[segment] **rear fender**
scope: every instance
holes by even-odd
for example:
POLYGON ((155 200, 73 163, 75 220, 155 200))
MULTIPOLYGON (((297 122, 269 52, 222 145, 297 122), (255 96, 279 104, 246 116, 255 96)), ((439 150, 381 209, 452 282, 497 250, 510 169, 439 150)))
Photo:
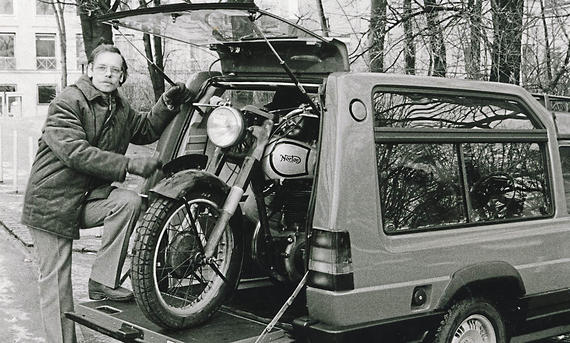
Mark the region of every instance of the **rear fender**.
POLYGON ((191 170, 186 170, 180 171, 170 177, 163 179, 155 186, 150 190, 151 194, 159 195, 168 198, 176 200, 181 198, 186 194, 188 190, 194 188, 209 189, 222 192, 226 194, 230 191, 230 186, 213 174, 199 170, 189 169, 191 170))
POLYGON ((511 265, 506 262, 498 261, 475 264, 456 271, 452 276, 452 278, 439 301, 437 308, 442 309, 448 308, 457 297, 468 294, 475 293, 483 289, 484 286, 487 291, 491 284, 496 286, 501 285, 503 290, 509 292, 510 295, 517 298, 525 294, 525 288, 521 277, 517 270, 511 265))

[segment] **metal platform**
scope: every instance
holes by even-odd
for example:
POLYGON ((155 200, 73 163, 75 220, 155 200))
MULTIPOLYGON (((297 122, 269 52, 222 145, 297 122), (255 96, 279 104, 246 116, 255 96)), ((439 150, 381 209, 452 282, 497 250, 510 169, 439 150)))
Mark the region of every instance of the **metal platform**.
MULTIPOLYGON (((206 342, 210 343, 227 342, 254 342, 286 298, 287 292, 275 286, 247 287, 236 292, 227 306, 223 306, 209 321, 198 327, 176 331, 168 330, 158 326, 147 319, 139 309, 134 301, 126 303, 116 302, 106 300, 85 302, 75 306, 75 312, 66 313, 67 317, 80 324, 123 342, 152 342, 161 343, 206 342)), ((295 341, 287 334, 292 327, 290 321, 304 310, 304 305, 300 304, 292 309, 267 337, 262 342, 273 342, 286 343, 295 341)))

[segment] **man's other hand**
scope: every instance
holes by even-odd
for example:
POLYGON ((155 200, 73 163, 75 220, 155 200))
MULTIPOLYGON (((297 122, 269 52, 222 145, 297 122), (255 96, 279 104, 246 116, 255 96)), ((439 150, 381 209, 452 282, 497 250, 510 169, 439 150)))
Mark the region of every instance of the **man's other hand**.
POLYGON ((183 82, 177 82, 175 86, 170 87, 167 91, 163 93, 163 97, 165 104, 169 107, 173 108, 177 108, 178 106, 191 100, 194 96, 191 91, 187 89, 183 82))
POLYGON ((154 157, 142 157, 138 158, 130 158, 128 163, 127 170, 129 173, 141 176, 146 178, 150 176, 155 171, 160 168, 161 168, 162 164, 158 158, 154 157))

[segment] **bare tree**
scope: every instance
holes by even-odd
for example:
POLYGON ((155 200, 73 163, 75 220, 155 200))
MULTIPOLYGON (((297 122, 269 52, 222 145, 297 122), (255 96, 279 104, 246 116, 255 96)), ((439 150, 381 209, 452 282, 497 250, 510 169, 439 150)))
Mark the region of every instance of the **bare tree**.
MULTIPOLYGON (((164 71, 164 63, 162 37, 156 36, 152 36, 152 43, 150 34, 143 33, 143 39, 146 58, 155 63, 156 67, 153 66, 149 61, 147 65, 150 77, 154 92, 155 101, 157 101, 165 90, 164 77, 156 68, 164 71)), ((144 0, 139 0, 140 7, 146 8, 148 3, 144 0)), ((152 2, 154 6, 160 6, 160 0, 153 0, 152 2)))
MULTIPOLYGON (((102 41, 109 43, 113 42, 112 26, 97 22, 97 16, 110 12, 112 8, 111 5, 111 0, 76 0, 79 7, 80 18, 85 51, 87 57, 89 57, 94 48, 102 41)), ((115 9, 118 4, 117 0, 115 3, 115 9)))
MULTIPOLYGON (((567 41, 566 52, 563 54, 558 53, 555 59, 554 55, 555 50, 551 41, 549 25, 547 23, 547 15, 543 0, 539 0, 540 6, 540 12, 541 22, 543 26, 544 33, 545 55, 546 83, 543 87, 543 91, 547 93, 554 93, 561 79, 567 72, 567 67, 570 61, 570 38, 565 28, 567 23, 564 21, 559 22, 563 35, 567 41), (555 63, 555 61, 559 61, 562 60, 562 63, 555 63), (563 59, 560 57, 564 55, 563 59)), ((557 7, 554 1, 550 3, 553 7, 557 7)), ((555 12, 556 8, 552 8, 555 12)))
POLYGON ((404 49, 405 59, 405 74, 415 74, 416 52, 415 42, 413 30, 412 11, 412 0, 404 0, 403 7, 403 13, 404 17, 409 19, 404 21, 403 25, 405 34, 405 45, 404 49))
POLYGON ((436 76, 445 77, 447 68, 446 49, 442 30, 438 16, 439 8, 439 4, 437 4, 435 0, 424 0, 427 25, 427 31, 429 35, 429 41, 430 55, 432 70, 431 75, 436 76))
POLYGON ((491 2, 494 38, 492 50, 492 62, 489 80, 494 81, 519 84, 520 74, 522 33, 523 27, 523 12, 524 0, 495 0, 491 2))
POLYGON ((65 4, 59 0, 50 0, 55 16, 58 29, 58 33, 60 37, 60 42, 61 68, 61 89, 67 87, 67 46, 66 41, 67 37, 65 23, 64 12, 65 4))
POLYGON ((369 35, 369 49, 370 71, 379 72, 384 72, 384 48, 386 33, 386 18, 387 0, 372 0, 371 5, 371 13, 369 35))
POLYGON ((58 0, 40 0, 38 1, 48 6, 53 10, 56 21, 59 38, 59 47, 61 59, 61 72, 60 89, 64 89, 67 85, 67 37, 65 24, 64 11, 66 4, 64 1, 58 0))
POLYGON ((317 5, 317 9, 319 14, 320 21, 322 33, 324 37, 328 37, 330 32, 327 19, 325 15, 322 0, 316 0, 317 5))
POLYGON ((468 0, 467 6, 469 11, 468 24, 470 33, 469 48, 465 55, 466 65, 465 67, 467 75, 470 79, 480 79, 481 56, 482 18, 482 0, 468 0))

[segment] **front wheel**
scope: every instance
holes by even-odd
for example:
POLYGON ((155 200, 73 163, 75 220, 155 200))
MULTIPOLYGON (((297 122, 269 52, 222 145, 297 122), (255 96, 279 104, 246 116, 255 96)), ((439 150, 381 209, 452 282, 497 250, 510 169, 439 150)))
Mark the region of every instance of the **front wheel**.
POLYGON ((493 304, 482 298, 469 298, 458 302, 450 308, 441 323, 436 333, 434 343, 506 343, 506 332, 504 322, 499 312, 493 304))
POLYGON ((134 296, 139 307, 149 320, 165 328, 178 329, 194 326, 202 323, 211 317, 237 285, 243 256, 242 239, 236 227, 230 223, 224 232, 211 262, 214 266, 205 263, 201 253, 218 218, 226 195, 221 192, 209 190, 186 194, 187 204, 180 200, 158 199, 153 202, 145 214, 137 231, 132 261, 131 272, 134 296), (222 279, 213 268, 217 269, 227 280, 222 279))

